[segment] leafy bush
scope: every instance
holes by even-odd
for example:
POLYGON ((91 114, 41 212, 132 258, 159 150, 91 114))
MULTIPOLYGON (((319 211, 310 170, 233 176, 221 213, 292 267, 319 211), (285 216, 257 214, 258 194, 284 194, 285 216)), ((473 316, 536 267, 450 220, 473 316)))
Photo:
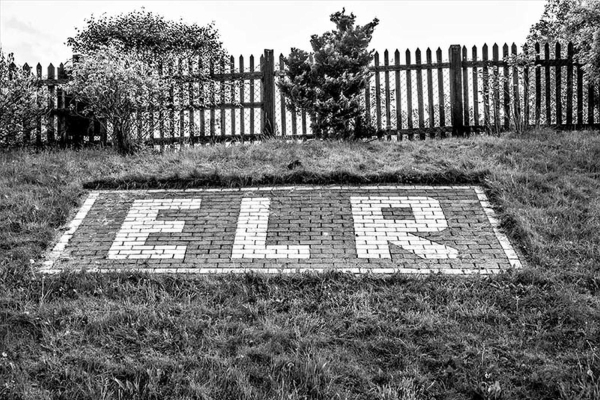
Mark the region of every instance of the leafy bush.
MULTIPOLYGON (((132 111, 155 106, 173 112, 192 105, 196 107, 216 104, 218 99, 222 102, 238 103, 231 100, 231 90, 238 81, 220 83, 214 80, 212 73, 225 73, 231 62, 219 39, 219 34, 213 24, 203 26, 170 20, 142 9, 115 16, 92 17, 86 21, 87 26, 68 39, 67 44, 72 47, 74 52, 85 56, 85 66, 76 66, 77 83, 69 86, 70 92, 74 94, 77 100, 85 103, 84 114, 98 118, 106 116, 113 126, 114 138, 118 147, 125 152, 131 151, 133 122, 132 111), (187 96, 173 100, 174 88, 181 88, 182 75, 194 75, 194 82, 200 83, 200 90, 194 92, 193 99, 187 96), (110 73, 105 77, 98 76, 105 71, 110 73), (170 92, 171 98, 163 95, 170 92), (139 83, 143 88, 135 88, 139 83), (118 79, 126 80, 119 84, 118 79), (85 91, 78 94, 79 89, 85 91)), ((138 139, 154 128, 148 124, 149 119, 146 113, 136 127, 138 139)))
MULTIPOLYGON (((530 122, 530 114, 536 111, 535 96, 529 95, 525 101, 524 94, 527 87, 530 93, 535 93, 535 82, 533 78, 536 68, 534 54, 522 52, 504 58, 509 70, 509 74, 505 76, 503 69, 497 66, 492 66, 486 71, 481 68, 478 72, 478 78, 481 83, 479 91, 484 108, 484 123, 489 133, 498 135, 508 128, 515 133, 522 134, 531 129, 530 122), (504 98, 514 96, 515 89, 519 94, 519 101, 509 101, 507 110, 505 110, 504 98), (516 73, 519 83, 515 86, 513 79, 516 73), (508 126, 505 126, 506 120, 508 120, 508 126)), ((535 125, 539 128, 540 121, 536 120, 535 125)))
POLYGON ((152 108, 160 105, 164 95, 168 90, 167 82, 159 77, 156 71, 134 55, 125 55, 114 47, 110 46, 98 50, 91 54, 84 56, 82 60, 74 64, 70 72, 72 79, 63 87, 72 97, 74 102, 70 108, 77 114, 98 119, 108 131, 108 123, 112 126, 113 142, 122 153, 132 153, 139 144, 141 140, 152 127, 149 123, 152 108), (138 131, 138 135, 133 134, 138 131))
POLYGON ((331 15, 330 20, 335 24, 337 29, 320 35, 312 35, 310 42, 314 53, 310 53, 293 47, 290 54, 285 61, 287 66, 285 75, 278 80, 279 89, 286 95, 286 104, 291 110, 302 109, 313 115, 312 128, 317 136, 326 138, 331 137, 349 138, 361 135, 362 131, 368 128, 368 123, 362 120, 364 110, 360 103, 360 96, 364 90, 371 73, 368 67, 373 53, 367 49, 378 21, 376 18, 365 26, 355 26, 355 14, 345 15, 345 9, 331 15))
POLYGON ((78 30, 77 35, 68 38, 67 45, 72 46, 74 53, 90 54, 110 46, 125 54, 134 54, 142 61, 148 64, 154 64, 176 59, 201 58, 206 65, 211 62, 218 64, 228 56, 219 40, 219 33, 213 24, 202 26, 176 21, 167 20, 162 16, 153 14, 144 9, 114 16, 103 16, 97 19, 92 17, 86 21, 87 25, 83 30, 78 30))
POLYGON ((548 0, 543 13, 539 21, 531 27, 527 40, 527 45, 531 50, 535 41, 544 42, 554 42, 559 41, 565 43, 572 42, 576 50, 575 59, 584 65, 585 80, 600 88, 600 1, 566 0, 548 0))
POLYGON ((14 63, 14 57, 12 53, 6 55, 0 50, 0 146, 12 146, 23 143, 23 134, 35 128, 37 120, 47 112, 47 104, 48 98, 47 87, 38 85, 37 78, 29 71, 17 67, 14 63))

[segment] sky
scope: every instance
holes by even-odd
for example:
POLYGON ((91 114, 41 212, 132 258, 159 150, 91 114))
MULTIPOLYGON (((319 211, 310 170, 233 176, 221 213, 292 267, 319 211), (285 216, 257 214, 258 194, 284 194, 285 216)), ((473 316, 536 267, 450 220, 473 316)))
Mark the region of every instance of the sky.
POLYGON ((50 62, 56 65, 69 59, 72 55, 71 49, 65 44, 67 38, 76 35, 76 28, 84 28, 86 19, 91 16, 114 15, 144 8, 169 19, 204 25, 214 21, 224 46, 233 56, 259 56, 266 49, 273 49, 276 54, 289 54, 291 46, 310 51, 309 36, 332 30, 335 26, 328 20, 331 14, 344 8, 357 16, 357 24, 364 25, 376 17, 380 21, 374 33, 370 48, 382 52, 387 48, 392 52, 398 49, 403 53, 407 49, 435 50, 440 46, 446 58, 450 44, 459 44, 467 47, 509 43, 523 44, 531 25, 540 20, 546 0, 433 0, 293 1, 257 1, 253 0, 219 1, 200 0, 178 1, 148 0, 144 1, 28 0, 0 0, 0 45, 4 53, 14 53, 17 64, 28 63, 33 66, 40 62, 45 69, 50 62))

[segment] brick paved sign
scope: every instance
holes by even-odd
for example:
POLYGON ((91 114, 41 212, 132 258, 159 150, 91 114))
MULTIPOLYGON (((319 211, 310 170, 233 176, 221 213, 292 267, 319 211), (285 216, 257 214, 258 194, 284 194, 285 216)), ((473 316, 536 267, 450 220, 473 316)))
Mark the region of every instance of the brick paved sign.
POLYGON ((318 187, 297 186, 230 189, 155 190, 137 191, 93 191, 45 260, 41 272, 52 273, 67 270, 106 271, 135 270, 170 273, 213 273, 254 271, 270 273, 338 270, 359 273, 426 273, 437 272, 455 274, 492 273, 521 265, 516 253, 498 226, 494 213, 482 189, 471 186, 322 186, 318 187))

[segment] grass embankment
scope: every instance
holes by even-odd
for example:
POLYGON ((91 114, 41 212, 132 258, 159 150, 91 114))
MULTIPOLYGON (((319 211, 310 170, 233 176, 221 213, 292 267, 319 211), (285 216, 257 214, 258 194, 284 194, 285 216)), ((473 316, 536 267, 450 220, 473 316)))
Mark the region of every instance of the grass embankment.
POLYGON ((0 155, 0 399, 34 399, 173 398, 251 399, 349 398, 380 399, 513 399, 600 399, 600 135, 591 132, 569 133, 537 132, 528 136, 402 143, 321 143, 289 144, 274 142, 242 147, 208 147, 180 153, 146 154, 125 158, 107 151, 90 150, 43 153, 14 152, 0 155), (342 275, 173 277, 137 274, 109 275, 77 274, 42 277, 33 273, 43 251, 82 200, 86 187, 182 187, 212 185, 385 182, 464 183, 480 181, 495 203, 509 237, 527 258, 527 268, 493 277, 391 277, 342 275))

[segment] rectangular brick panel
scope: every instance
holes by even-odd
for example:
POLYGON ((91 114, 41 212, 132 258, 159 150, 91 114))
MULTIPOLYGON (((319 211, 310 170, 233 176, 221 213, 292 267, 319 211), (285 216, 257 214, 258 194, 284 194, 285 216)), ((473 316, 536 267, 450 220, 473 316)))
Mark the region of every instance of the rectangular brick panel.
POLYGON ((470 186, 366 186, 358 187, 322 186, 318 187, 298 186, 297 187, 187 190, 93 191, 47 258, 41 271, 49 273, 67 270, 107 271, 132 269, 153 272, 207 273, 257 271, 269 273, 338 270, 360 273, 412 273, 439 272, 452 274, 491 273, 521 265, 514 249, 498 227, 498 221, 482 189, 470 186))

